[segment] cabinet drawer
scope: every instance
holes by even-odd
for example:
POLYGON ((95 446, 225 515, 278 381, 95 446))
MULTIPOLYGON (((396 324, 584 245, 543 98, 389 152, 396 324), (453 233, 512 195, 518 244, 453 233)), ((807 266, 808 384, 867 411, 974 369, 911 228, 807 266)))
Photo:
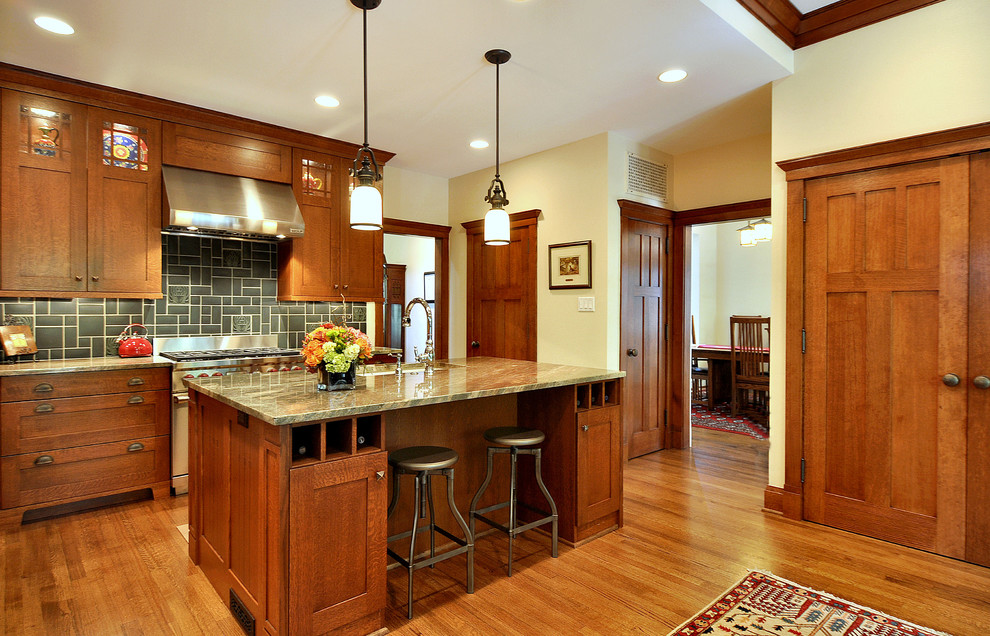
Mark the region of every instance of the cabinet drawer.
POLYGON ((170 389, 170 368, 139 368, 127 370, 111 371, 77 372, 16 376, 0 378, 0 401, 5 402, 28 400, 51 399, 76 396, 163 390, 170 389))
POLYGON ((285 183, 291 183, 291 159, 292 151, 290 147, 237 135, 173 123, 165 122, 163 126, 163 164, 203 170, 219 173, 285 183))
POLYGON ((144 391, 142 392, 4 403, 0 407, 0 455, 5 456, 57 448, 64 448, 170 434, 170 391, 144 391))
POLYGON ((149 486, 156 482, 167 481, 170 473, 170 448, 168 435, 66 449, 0 458, 0 505, 3 509, 33 504, 55 502, 65 498, 95 495, 110 491, 149 486))

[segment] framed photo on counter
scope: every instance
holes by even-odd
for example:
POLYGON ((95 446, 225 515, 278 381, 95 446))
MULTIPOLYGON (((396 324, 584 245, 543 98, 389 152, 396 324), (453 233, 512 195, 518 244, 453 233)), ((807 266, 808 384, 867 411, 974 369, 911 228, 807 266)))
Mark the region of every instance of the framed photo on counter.
POLYGON ((549 245, 549 286, 550 290, 559 289, 583 289, 592 287, 591 240, 549 245))

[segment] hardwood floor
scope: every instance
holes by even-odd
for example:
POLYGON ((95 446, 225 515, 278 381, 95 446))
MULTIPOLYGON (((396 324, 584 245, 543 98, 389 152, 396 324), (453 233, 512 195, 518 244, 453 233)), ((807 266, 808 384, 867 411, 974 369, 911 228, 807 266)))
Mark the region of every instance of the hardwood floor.
MULTIPOLYGON (((695 429, 695 449, 657 452, 631 461, 625 471, 625 528, 576 550, 561 546, 559 559, 550 559, 546 536, 535 535, 517 540, 514 577, 504 576, 507 540, 500 534, 480 538, 476 558, 476 594, 464 594, 464 560, 458 557, 416 573, 414 620, 405 620, 405 572, 389 571, 387 624, 392 634, 664 634, 702 608, 751 569, 761 569, 901 618, 960 636, 990 635, 990 569, 807 523, 797 523, 760 511, 766 472, 766 443, 742 435, 695 429)), ((232 634, 243 634, 211 586, 185 555, 185 542, 174 526, 187 521, 185 497, 89 512, 4 531, 0 545, 2 561, 0 630, 5 634, 232 634)))

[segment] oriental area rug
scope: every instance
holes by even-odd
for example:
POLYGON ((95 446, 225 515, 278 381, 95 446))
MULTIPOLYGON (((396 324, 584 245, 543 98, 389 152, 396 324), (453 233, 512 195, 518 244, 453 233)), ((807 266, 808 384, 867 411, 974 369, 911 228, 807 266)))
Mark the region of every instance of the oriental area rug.
POLYGON ((857 605, 821 592, 817 592, 767 573, 750 572, 747 576, 704 610, 673 631, 668 636, 732 635, 815 636, 950 636, 945 633, 921 627, 857 605))
POLYGON ((746 435, 758 439, 764 440, 768 439, 769 429, 764 425, 756 423, 744 416, 732 416, 730 406, 726 404, 716 404, 711 412, 703 405, 693 404, 691 414, 691 424, 698 427, 746 435))

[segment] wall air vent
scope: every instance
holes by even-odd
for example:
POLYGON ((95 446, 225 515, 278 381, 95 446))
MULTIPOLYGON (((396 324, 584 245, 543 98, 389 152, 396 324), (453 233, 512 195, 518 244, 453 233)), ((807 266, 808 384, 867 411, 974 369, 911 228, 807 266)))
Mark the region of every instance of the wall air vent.
POLYGON ((654 162, 629 152, 627 163, 627 183, 626 192, 629 194, 642 196, 661 201, 666 201, 668 197, 668 165, 654 162))
POLYGON ((229 589, 229 604, 231 613, 240 625, 247 636, 255 636, 255 620, 253 616, 236 594, 233 589, 229 589))

